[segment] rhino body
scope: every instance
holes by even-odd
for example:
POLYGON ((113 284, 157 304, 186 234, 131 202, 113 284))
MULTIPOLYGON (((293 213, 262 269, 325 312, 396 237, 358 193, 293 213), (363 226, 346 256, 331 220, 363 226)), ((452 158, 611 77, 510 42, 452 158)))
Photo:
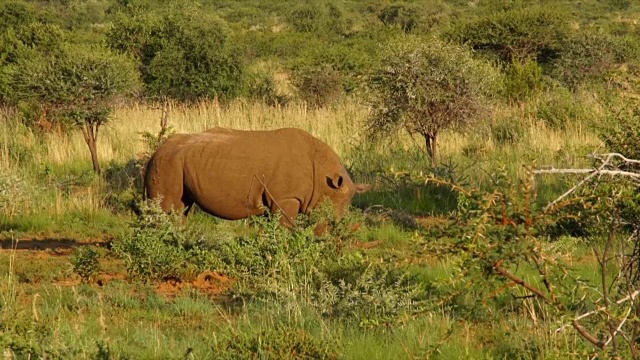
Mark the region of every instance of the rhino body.
POLYGON ((356 192, 364 191, 366 186, 354 184, 337 155, 327 144, 300 129, 289 128, 267 131, 249 131, 214 128, 201 133, 173 135, 159 147, 148 162, 145 175, 145 192, 147 199, 161 197, 161 206, 164 211, 184 211, 185 216, 194 203, 207 213, 223 219, 235 220, 265 213, 266 208, 272 212, 281 211, 283 215, 281 220, 284 225, 291 225, 295 216, 300 213, 308 213, 327 198, 332 202, 336 215, 339 219, 356 192))

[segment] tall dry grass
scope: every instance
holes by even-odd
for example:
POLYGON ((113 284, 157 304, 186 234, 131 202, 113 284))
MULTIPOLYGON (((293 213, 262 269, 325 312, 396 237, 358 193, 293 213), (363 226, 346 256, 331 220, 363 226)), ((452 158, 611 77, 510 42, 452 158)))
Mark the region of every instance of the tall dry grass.
MULTIPOLYGON (((259 103, 249 103, 242 100, 223 106, 215 102, 202 102, 192 106, 174 106, 170 113, 169 125, 178 133, 200 132, 213 127, 223 127, 250 130, 295 127, 304 129, 325 141, 340 154, 358 142, 361 137, 362 126, 368 114, 367 108, 355 102, 345 102, 332 108, 318 109, 310 109, 301 103, 283 107, 272 107, 259 103)), ((125 160, 145 150, 145 145, 140 134, 144 132, 157 133, 160 128, 159 121, 161 114, 161 109, 143 105, 135 105, 116 109, 111 123, 102 129, 98 141, 98 151, 101 161, 125 160)), ((89 161, 87 146, 81 136, 68 136, 61 134, 49 134, 44 138, 49 159, 58 164, 82 160, 89 161)))
MULTIPOLYGON (((558 166, 581 165, 586 154, 601 145, 597 135, 579 119, 569 119, 565 130, 551 128, 534 116, 523 113, 520 109, 504 105, 494 109, 492 116, 464 131, 446 131, 441 135, 439 151, 442 159, 452 159, 471 171, 468 175, 480 183, 491 169, 506 167, 509 173, 519 176, 525 176, 525 166, 533 158, 537 159, 537 165, 554 165, 558 166), (516 121, 522 135, 516 143, 498 144, 491 133, 491 122, 516 121)), ((240 129, 272 129, 284 127, 295 127, 304 129, 328 143, 340 156, 347 157, 351 151, 361 151, 361 145, 369 141, 363 132, 369 112, 367 106, 350 99, 330 108, 312 109, 300 103, 281 107, 271 107, 263 104, 238 101, 223 106, 215 102, 202 102, 192 106, 173 106, 169 123, 177 133, 198 132, 216 126, 240 129)), ((36 134, 14 120, 14 112, 0 110, 0 170, 5 174, 29 174, 27 181, 37 185, 49 167, 57 167, 57 177, 68 171, 90 172, 91 162, 88 149, 80 133, 64 134, 58 133, 36 134), (16 161, 16 148, 28 153, 29 161, 16 161)), ((111 123, 101 129, 98 140, 98 154, 101 162, 105 164, 113 160, 122 164, 149 149, 140 134, 144 132, 158 133, 160 126, 161 109, 144 105, 135 105, 116 109, 111 123)), ((57 215, 72 211, 91 214, 100 209, 104 196, 102 183, 98 180, 83 186, 67 189, 44 185, 47 195, 26 199, 24 204, 33 204, 27 212, 31 214, 38 212, 57 215)), ((411 138, 405 134, 393 138, 391 145, 379 148, 383 153, 368 154, 370 160, 384 155, 385 148, 400 146, 409 149, 424 145, 419 137, 411 138)))
MULTIPOLYGON (((259 103, 236 101, 224 106, 214 102, 202 102, 192 106, 173 106, 168 124, 178 133, 198 132, 217 126, 238 129, 273 129, 285 127, 295 127, 304 129, 323 140, 339 154, 343 155, 366 140, 363 131, 369 112, 366 106, 352 99, 330 108, 312 109, 302 104, 295 104, 279 107, 272 107, 259 103)), ((446 131, 441 135, 439 151, 445 157, 459 157, 471 146, 477 146, 482 153, 489 155, 498 151, 515 156, 526 151, 546 157, 548 153, 590 145, 595 146, 600 143, 597 136, 579 121, 570 123, 566 130, 553 129, 531 116, 513 115, 517 110, 507 107, 496 109, 491 118, 509 117, 518 117, 525 136, 517 143, 506 146, 496 144, 486 129, 491 119, 487 120, 466 131, 446 131)), ((116 108, 112 121, 101 129, 98 140, 98 154, 102 162, 127 160, 147 149, 141 135, 142 132, 158 133, 161 109, 143 105, 116 108)), ((41 139, 29 131, 18 131, 8 125, 8 116, 0 114, 0 167, 9 168, 12 164, 7 145, 11 137, 19 137, 19 142, 28 148, 44 147, 41 154, 35 154, 35 161, 45 161, 60 165, 79 162, 91 162, 87 146, 79 133, 69 135, 58 133, 43 134, 41 139)), ((422 145, 420 137, 412 139, 407 136, 400 136, 394 143, 408 148, 422 145)))

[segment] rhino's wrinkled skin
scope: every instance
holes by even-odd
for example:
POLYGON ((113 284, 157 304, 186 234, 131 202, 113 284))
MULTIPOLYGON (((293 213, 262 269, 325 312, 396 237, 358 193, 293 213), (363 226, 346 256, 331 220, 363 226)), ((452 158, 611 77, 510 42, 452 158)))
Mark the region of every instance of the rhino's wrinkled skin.
POLYGON ((328 145, 303 130, 292 128, 287 128, 269 131, 248 131, 215 128, 196 134, 175 134, 158 148, 149 161, 145 172, 145 193, 148 199, 160 197, 163 211, 184 211, 185 216, 194 203, 211 215, 225 219, 234 220, 265 213, 265 209, 275 212, 279 210, 283 211, 282 224, 291 226, 293 217, 300 213, 307 213, 328 198, 333 204, 337 217, 341 218, 347 206, 356 192, 364 191, 367 186, 354 184, 337 155, 328 145))

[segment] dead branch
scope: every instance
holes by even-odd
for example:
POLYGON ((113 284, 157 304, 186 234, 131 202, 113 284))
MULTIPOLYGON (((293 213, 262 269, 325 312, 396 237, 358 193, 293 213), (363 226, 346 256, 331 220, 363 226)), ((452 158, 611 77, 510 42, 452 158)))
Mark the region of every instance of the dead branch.
POLYGON ((533 174, 589 174, 587 176, 575 185, 545 207, 545 211, 552 209, 555 205, 574 192, 590 180, 597 176, 599 177, 605 175, 614 177, 616 176, 629 177, 634 179, 640 181, 640 173, 629 171, 619 170, 616 166, 612 165, 612 161, 616 159, 620 160, 626 164, 640 164, 640 160, 629 159, 618 153, 607 153, 605 154, 590 154, 588 157, 602 162, 600 166, 596 168, 586 169, 557 169, 553 167, 546 169, 538 169, 533 171, 533 174))
POLYGON ((601 175, 620 176, 624 176, 631 177, 635 179, 640 179, 640 174, 634 172, 619 170, 613 170, 585 169, 560 169, 552 168, 550 169, 542 169, 534 170, 534 174, 584 174, 601 175))
MULTIPOLYGON (((603 306, 596 309, 578 316, 574 320, 574 321, 578 321, 592 315, 606 310, 607 308, 603 306)), ((630 300, 634 301, 639 294, 640 296, 640 290, 638 290, 627 296, 615 302, 618 306, 619 305, 630 300)), ((565 327, 572 326, 570 325, 563 325, 563 326, 555 330, 555 332, 559 332, 563 331, 565 327)))
POLYGON ((588 332, 577 320, 575 320, 571 323, 578 333, 591 343, 601 349, 604 347, 604 343, 593 335, 588 332))
POLYGON ((593 159, 600 160, 606 163, 608 163, 615 158, 617 158, 623 161, 624 163, 629 164, 640 164, 640 160, 630 159, 626 157, 619 153, 606 153, 602 154, 592 154, 588 155, 588 157, 593 159))

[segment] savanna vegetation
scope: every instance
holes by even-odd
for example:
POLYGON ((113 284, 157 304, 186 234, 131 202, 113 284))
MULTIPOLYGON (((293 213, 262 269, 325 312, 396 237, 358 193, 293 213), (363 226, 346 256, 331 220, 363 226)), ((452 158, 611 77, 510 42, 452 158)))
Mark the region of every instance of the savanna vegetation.
POLYGON ((638 165, 640 147, 640 4, 630 0, 572 0, 248 1, 49 0, 45 1, 0 0, 0 350, 6 359, 55 358, 119 359, 160 358, 505 359, 640 358, 640 275, 638 165), (327 207, 297 219, 294 232, 280 227, 277 214, 235 222, 222 221, 195 210, 186 223, 141 198, 145 159, 172 133, 201 131, 216 126, 244 129, 304 128, 336 149, 355 181, 373 184, 372 191, 355 197, 352 209, 323 236, 314 236, 314 224, 332 214, 327 207))

